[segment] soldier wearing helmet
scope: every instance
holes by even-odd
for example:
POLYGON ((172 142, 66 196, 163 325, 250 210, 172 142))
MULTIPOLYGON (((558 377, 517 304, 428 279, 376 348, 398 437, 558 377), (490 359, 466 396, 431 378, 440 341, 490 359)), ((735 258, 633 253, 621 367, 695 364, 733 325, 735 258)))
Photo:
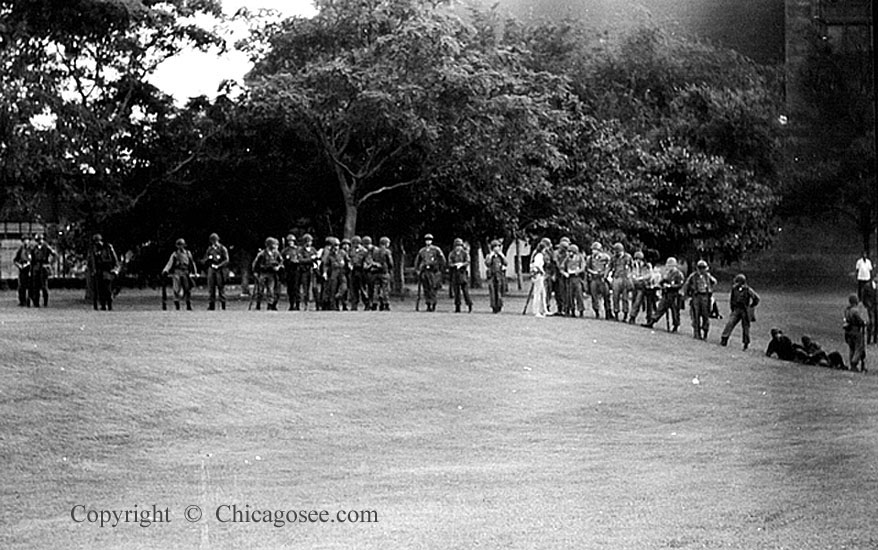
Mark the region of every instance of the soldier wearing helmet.
POLYGON ((445 266, 446 259, 441 249, 433 244, 433 235, 428 233, 424 236, 425 246, 420 249, 416 257, 415 266, 424 295, 427 311, 435 311, 437 303, 437 292, 441 285, 442 279, 442 272, 445 266))
POLYGON ((500 313, 503 306, 502 293, 503 285, 506 275, 507 260, 503 253, 500 241, 495 239, 490 242, 491 251, 485 259, 490 305, 493 313, 500 313))
POLYGON ((299 284, 299 274, 298 270, 299 260, 299 249, 295 235, 291 231, 285 238, 286 245, 281 251, 281 255, 283 259, 283 277, 286 285, 289 304, 288 309, 291 311, 297 309, 297 304, 299 300, 297 297, 299 284))
POLYGON ((574 316, 578 313, 581 318, 584 314, 583 285, 583 279, 585 272, 585 260, 580 253, 579 248, 576 244, 570 244, 567 249, 566 257, 561 267, 560 272, 564 280, 564 288, 566 292, 563 314, 569 316, 574 316))
POLYGON ((30 284, 31 247, 29 237, 24 233, 21 238, 21 245, 17 250, 13 260, 14 264, 18 270, 18 291, 19 307, 30 307, 29 297, 28 295, 30 284))
POLYGON ((283 259, 278 248, 278 240, 273 237, 268 237, 265 242, 265 248, 258 253, 252 264, 252 270, 257 278, 257 286, 256 307, 258 311, 261 307, 261 303, 264 297, 266 304, 266 309, 276 311, 278 299, 279 273, 283 264, 283 259))
POLYGON ((172 280, 175 309, 181 310, 181 299, 185 300, 186 310, 192 310, 191 299, 192 278, 196 275, 195 261, 191 253, 186 247, 186 241, 181 238, 176 241, 176 249, 171 255, 168 261, 162 271, 162 276, 166 277, 170 274, 172 280))
MULTIPOLYGON (((319 262, 319 256, 318 251, 313 245, 313 237, 307 233, 302 236, 300 248, 299 249, 299 259, 298 268, 299 286, 298 299, 304 301, 304 309, 307 310, 311 299, 317 302, 317 295, 314 290, 316 283, 317 266, 319 262)), ((297 302, 294 305, 297 310, 300 304, 297 302)))
POLYGON ((660 284, 662 295, 657 309, 653 316, 647 319, 647 322, 641 325, 648 328, 652 328, 654 324, 666 314, 670 314, 673 325, 670 332, 677 332, 680 323, 679 304, 680 289, 685 281, 683 274, 678 268, 676 259, 670 256, 665 263, 666 272, 661 279, 660 284))
POLYGON ((119 271, 119 262, 118 257, 112 245, 103 241, 102 237, 99 233, 92 236, 93 243, 88 258, 88 271, 91 279, 94 283, 93 302, 94 309, 98 310, 99 304, 101 310, 112 310, 113 292, 113 282, 119 271))
POLYGON ((693 330, 693 336, 697 339, 706 340, 708 335, 712 295, 717 282, 715 278, 710 274, 707 262, 703 259, 696 262, 696 271, 690 274, 683 286, 683 294, 690 298, 690 313, 693 330))
POLYGON ((455 238, 453 242, 453 248, 449 254, 448 259, 449 268, 451 283, 451 288, 455 306, 455 313, 461 312, 461 303, 462 297, 468 308, 468 312, 472 311, 473 302, 470 297, 468 288, 469 284, 469 276, 470 256, 468 248, 464 246, 464 241, 460 238, 455 238))
POLYGON ((224 290, 225 281, 228 275, 229 255, 228 249, 220 243, 220 239, 217 233, 212 233, 209 237, 210 244, 201 263, 207 266, 207 281, 209 296, 208 310, 215 310, 215 305, 217 298, 223 310, 226 310, 226 298, 224 290))
POLYGON ((390 246, 390 239, 384 236, 379 239, 379 246, 370 248, 369 257, 367 261, 371 275, 372 288, 370 300, 372 301, 372 310, 378 309, 382 311, 390 311, 389 296, 391 275, 394 263, 390 246))
POLYGON ((641 308, 645 309, 647 320, 651 317, 655 308, 654 294, 649 292, 650 284, 652 276, 652 265, 645 260, 643 252, 639 250, 634 253, 631 270, 631 274, 634 292, 634 300, 630 311, 628 320, 630 324, 634 324, 641 308))
POLYGON ((348 292, 347 281, 347 275, 350 263, 349 257, 338 238, 330 237, 328 241, 328 250, 324 250, 324 258, 322 263, 324 286, 324 309, 331 310, 347 310, 347 296, 348 292))
POLYGON ((753 311, 760 301, 760 296, 748 285, 745 274, 739 274, 735 276, 731 291, 729 303, 731 312, 728 320, 721 334, 721 345, 726 346, 734 328, 740 321, 742 328, 742 338, 743 350, 747 350, 750 343, 750 324, 754 317, 753 311))
POLYGON ((590 297, 591 295, 592 308, 596 318, 600 317, 601 302, 603 302, 603 308, 607 319, 613 318, 610 300, 610 288, 608 280, 610 267, 611 257, 603 251, 602 246, 599 242, 594 242, 591 246, 591 253, 586 261, 586 272, 590 297))
POLYGON ((48 304, 48 282, 52 260, 57 257, 55 250, 46 242, 43 234, 39 233, 35 235, 35 243, 30 249, 30 298, 34 307, 40 307, 40 297, 42 294, 43 304, 45 308, 48 304))
POLYGON ((620 320, 620 312, 622 321, 627 321, 629 313, 630 300, 633 289, 632 275, 633 259, 631 255, 625 251, 624 245, 620 242, 616 242, 613 246, 613 254, 611 260, 610 276, 611 278, 612 296, 613 316, 616 321, 620 320))

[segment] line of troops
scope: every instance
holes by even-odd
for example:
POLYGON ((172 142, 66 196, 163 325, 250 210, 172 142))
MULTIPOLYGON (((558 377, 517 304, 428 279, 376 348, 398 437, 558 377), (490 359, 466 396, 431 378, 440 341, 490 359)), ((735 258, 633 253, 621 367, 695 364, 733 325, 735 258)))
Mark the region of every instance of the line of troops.
MULTIPOLYGON (((680 325, 680 312, 688 298, 694 338, 707 340, 711 318, 721 318, 713 295, 717 282, 710 273, 707 261, 699 260, 694 271, 686 278, 674 257, 666 259, 664 270, 646 261, 643 252, 628 253, 622 243, 614 243, 611 253, 606 252, 600 242, 593 242, 589 255, 582 254, 578 246, 565 237, 554 247, 549 239, 542 239, 531 259, 533 313, 539 317, 549 315, 549 305, 554 297, 557 316, 584 316, 584 295, 590 296, 591 308, 595 317, 635 324, 640 311, 645 311, 645 321, 642 326, 651 328, 665 315, 668 320, 668 331, 677 332, 680 325)), ((751 344, 749 330, 754 310, 760 299, 757 293, 748 286, 744 274, 735 276, 730 298, 731 314, 721 336, 721 345, 727 345, 732 332, 739 322, 742 326, 744 350, 751 344)))
MULTIPOLYGON (((389 291, 394 264, 389 237, 381 237, 376 246, 369 236, 346 239, 327 237, 322 248, 317 248, 310 233, 303 235, 300 244, 294 234, 288 234, 283 249, 276 238, 268 237, 250 266, 257 283, 250 303, 259 311, 264 301, 267 310, 277 310, 282 285, 286 286, 290 310, 309 309, 311 302, 317 310, 358 310, 361 301, 365 310, 390 311, 389 291)), ((455 302, 455 311, 460 313, 463 302, 472 311, 473 303, 469 293, 470 250, 461 239, 457 238, 447 258, 441 249, 433 244, 433 235, 425 234, 423 247, 418 251, 415 262, 420 295, 422 291, 427 311, 436 311, 437 296, 445 271, 449 274, 455 302)), ((197 263, 183 239, 179 239, 162 272, 173 280, 174 302, 177 310, 184 302, 187 309, 191 309, 192 277, 198 272, 197 263)), ((208 309, 215 310, 217 301, 224 310, 226 306, 224 283, 228 273, 229 256, 227 248, 220 244, 218 234, 211 234, 209 247, 201 261, 206 269, 209 299, 208 309)), ((499 241, 492 241, 490 254, 486 258, 492 311, 497 314, 502 308, 502 290, 507 262, 499 241)))

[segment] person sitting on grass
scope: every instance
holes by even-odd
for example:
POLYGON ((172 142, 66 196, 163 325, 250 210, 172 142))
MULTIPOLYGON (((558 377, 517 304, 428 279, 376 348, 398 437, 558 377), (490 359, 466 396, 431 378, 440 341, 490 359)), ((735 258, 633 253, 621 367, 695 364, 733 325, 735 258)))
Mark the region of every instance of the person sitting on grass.
POLYGON ((770 332, 771 338, 767 349, 765 355, 770 358, 775 353, 778 359, 786 361, 794 361, 796 356, 791 339, 783 333, 782 329, 772 328, 770 332))
POLYGON ((797 362, 810 365, 829 366, 828 358, 826 353, 819 344, 809 336, 803 335, 801 338, 802 345, 793 343, 793 348, 797 362))

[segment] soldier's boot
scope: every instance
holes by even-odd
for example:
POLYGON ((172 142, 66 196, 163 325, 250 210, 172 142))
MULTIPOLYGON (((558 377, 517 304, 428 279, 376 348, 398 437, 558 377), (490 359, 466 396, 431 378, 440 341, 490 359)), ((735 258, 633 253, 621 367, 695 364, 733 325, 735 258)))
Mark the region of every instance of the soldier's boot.
POLYGON ((186 309, 189 311, 193 310, 192 309, 191 301, 187 299, 186 302, 186 309))
POLYGON ((455 304, 455 313, 460 313, 461 311, 461 305, 459 304, 455 304))
POLYGON ((652 329, 656 321, 657 320, 647 319, 648 320, 640 325, 643 327, 652 329))
POLYGON ((112 311, 113 307, 112 306, 112 302, 108 302, 106 310, 107 309, 108 311, 112 311))
POLYGON ((215 303, 216 302, 210 301, 207 309, 211 311, 215 310, 215 303))
POLYGON ((174 301, 175 308, 176 310, 180 310, 181 309, 180 302, 178 301, 174 301))
POLYGON ((43 297, 43 307, 47 307, 48 305, 48 297, 47 295, 43 297))
POLYGON ((727 346, 728 344, 728 338, 726 337, 722 337, 720 343, 721 346, 727 346))
MULTIPOLYGON (((471 313, 473 308, 473 302, 472 304, 471 302, 467 304, 468 309, 468 313, 471 313)), ((498 311, 499 313, 499 309, 498 307, 498 311)))
MULTIPOLYGON (((746 351, 749 347, 749 342, 744 342, 742 348, 743 351, 746 351)), ((862 368, 863 366, 863 370, 865 373, 865 368, 863 363, 862 368)))
POLYGON ((226 310, 226 302, 222 301, 224 302, 221 302, 221 308, 222 310, 226 310))

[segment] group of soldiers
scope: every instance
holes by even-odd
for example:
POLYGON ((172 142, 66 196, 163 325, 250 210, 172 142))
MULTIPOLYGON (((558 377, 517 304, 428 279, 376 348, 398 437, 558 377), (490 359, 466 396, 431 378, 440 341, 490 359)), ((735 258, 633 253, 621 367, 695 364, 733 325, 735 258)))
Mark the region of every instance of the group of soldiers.
MULTIPOLYGON (((642 250, 630 255, 621 242, 614 243, 611 253, 606 252, 600 242, 592 243, 589 255, 581 253, 579 247, 564 237, 554 247, 548 238, 541 241, 531 259, 531 272, 534 282, 527 301, 533 298, 534 314, 539 317, 547 315, 553 298, 556 305, 556 315, 583 317, 585 308, 584 295, 589 295, 594 317, 635 324, 640 311, 645 311, 645 321, 642 326, 651 328, 664 316, 668 321, 668 331, 677 332, 680 325, 680 312, 688 298, 694 338, 704 340, 708 337, 711 318, 721 318, 713 295, 717 282, 710 273, 707 261, 699 260, 694 271, 686 278, 674 257, 666 259, 664 270, 646 261, 642 250)), ((733 329, 740 323, 744 350, 750 345, 750 323, 760 297, 747 283, 744 274, 738 274, 735 279, 730 297, 731 315, 721 335, 721 345, 727 345, 733 329)))
POLYGON ((34 234, 32 242, 29 236, 22 236, 21 243, 14 257, 13 262, 18 271, 18 298, 20 307, 40 307, 42 297, 42 307, 48 306, 48 281, 51 271, 51 266, 57 255, 54 249, 46 242, 43 233, 34 234))

